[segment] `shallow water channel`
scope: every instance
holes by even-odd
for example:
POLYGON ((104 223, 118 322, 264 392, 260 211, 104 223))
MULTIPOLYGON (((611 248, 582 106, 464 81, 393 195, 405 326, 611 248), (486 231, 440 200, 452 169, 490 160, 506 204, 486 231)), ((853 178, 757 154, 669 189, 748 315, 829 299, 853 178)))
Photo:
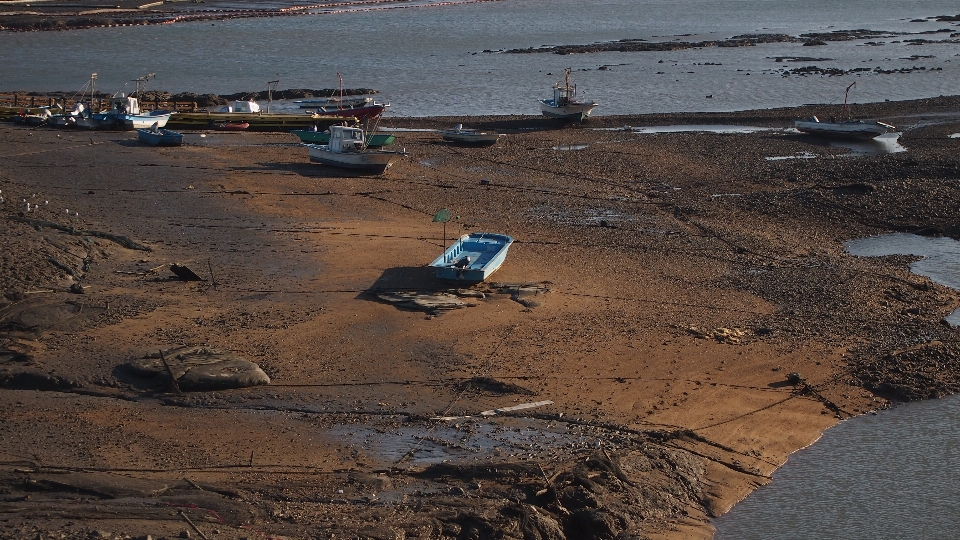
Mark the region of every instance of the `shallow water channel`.
MULTIPOLYGON (((927 237, 904 233, 895 233, 853 240, 846 243, 846 250, 853 255, 862 256, 910 255, 924 257, 910 266, 912 272, 925 276, 938 283, 960 291, 960 242, 948 237, 927 237)), ((960 309, 946 317, 946 321, 953 326, 960 326, 960 309)))
MULTIPOLYGON (((960 395, 942 399, 902 405, 875 414, 850 419, 826 431, 817 443, 792 455, 786 464, 774 473, 772 483, 759 489, 714 522, 717 540, 795 540, 833 538, 952 539, 960 534, 960 429, 960 395)), ((911 265, 911 271, 953 288, 960 289, 960 242, 949 238, 934 238, 902 233, 895 233, 853 240, 846 243, 847 252, 857 256, 911 255, 924 257, 911 265)), ((956 311, 946 319, 953 326, 960 324, 960 315, 956 311)))
POLYGON ((714 540, 899 539, 954 539, 960 530, 960 427, 960 395, 942 399, 901 405, 878 413, 847 420, 828 430, 817 443, 790 456, 789 462, 773 474, 774 481, 759 489, 713 523, 717 530, 714 540))

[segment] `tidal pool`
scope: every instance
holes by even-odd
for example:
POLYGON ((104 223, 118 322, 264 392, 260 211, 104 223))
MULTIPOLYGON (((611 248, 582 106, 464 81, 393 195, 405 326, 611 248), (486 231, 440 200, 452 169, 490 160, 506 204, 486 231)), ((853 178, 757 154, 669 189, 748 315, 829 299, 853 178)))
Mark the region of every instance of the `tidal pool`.
MULTIPOLYGON (((960 242, 949 237, 927 237, 904 233, 894 233, 848 241, 845 245, 848 252, 857 256, 913 255, 923 258, 910 265, 911 272, 928 277, 935 282, 955 289, 960 290, 960 242)), ((945 319, 952 326, 960 326, 960 310, 956 310, 945 319)))

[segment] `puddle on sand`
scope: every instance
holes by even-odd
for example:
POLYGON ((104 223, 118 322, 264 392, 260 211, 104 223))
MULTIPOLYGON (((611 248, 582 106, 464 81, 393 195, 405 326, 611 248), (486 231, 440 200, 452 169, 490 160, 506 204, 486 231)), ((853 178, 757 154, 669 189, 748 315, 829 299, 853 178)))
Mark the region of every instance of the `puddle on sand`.
MULTIPOLYGON (((910 255, 924 257, 910 266, 911 272, 928 277, 935 282, 960 291, 960 242, 948 237, 926 237, 904 233, 889 234, 852 240, 845 243, 846 250, 854 256, 867 256, 910 255)), ((944 318, 952 326, 960 326, 960 309, 944 318)))
POLYGON ((960 138, 960 133, 950 134, 949 138, 960 138))
POLYGON ((843 141, 839 140, 830 142, 830 146, 835 147, 847 148, 852 151, 850 155, 873 155, 899 153, 907 151, 907 149, 899 143, 900 133, 890 133, 882 135, 870 140, 862 141, 843 141))
POLYGON ((645 134, 667 133, 690 132, 703 132, 723 134, 745 134, 766 131, 775 131, 781 128, 772 128, 752 126, 726 125, 670 125, 668 126, 650 126, 640 127, 626 126, 618 128, 597 128, 602 129, 622 131, 630 131, 634 133, 645 134))
POLYGON ((515 459, 519 457, 542 458, 553 451, 596 447, 602 439, 595 436, 575 433, 564 425, 540 420, 516 418, 495 421, 466 419, 438 424, 414 424, 398 426, 380 427, 352 424, 335 426, 328 432, 335 438, 358 446, 371 457, 386 462, 396 463, 402 460, 407 464, 422 465, 439 463, 449 460, 461 461, 469 459, 484 460, 499 457, 515 459))
POLYGON ((769 161, 775 161, 795 159, 816 159, 819 155, 808 152, 799 152, 795 154, 787 156, 780 156, 766 157, 765 159, 769 161))
POLYGON ((569 144, 567 145, 562 145, 554 146, 550 149, 561 151, 569 151, 580 150, 588 148, 589 144, 569 144))

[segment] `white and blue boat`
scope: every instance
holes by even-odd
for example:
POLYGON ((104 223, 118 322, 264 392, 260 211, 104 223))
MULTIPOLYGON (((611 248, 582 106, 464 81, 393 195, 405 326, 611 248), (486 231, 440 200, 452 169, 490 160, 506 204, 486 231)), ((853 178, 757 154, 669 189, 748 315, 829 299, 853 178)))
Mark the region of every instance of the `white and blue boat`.
POLYGON ((140 128, 136 130, 140 141, 153 146, 182 146, 183 136, 181 133, 159 128, 157 122, 150 128, 140 128))
POLYGON ((131 130, 149 128, 156 122, 161 129, 166 125, 173 113, 165 110, 141 111, 136 97, 121 95, 111 98, 111 106, 109 110, 93 114, 92 119, 96 124, 96 128, 131 130))
POLYGON ((514 239, 510 236, 496 233, 476 232, 461 236, 441 255, 428 266, 435 268, 435 276, 440 279, 462 282, 478 283, 483 281, 500 268, 514 239))
POLYGON ((555 84, 553 90, 553 98, 539 100, 541 111, 544 116, 561 120, 581 122, 587 119, 598 104, 590 100, 584 99, 578 96, 576 86, 570 83, 570 68, 565 68, 565 79, 555 84))

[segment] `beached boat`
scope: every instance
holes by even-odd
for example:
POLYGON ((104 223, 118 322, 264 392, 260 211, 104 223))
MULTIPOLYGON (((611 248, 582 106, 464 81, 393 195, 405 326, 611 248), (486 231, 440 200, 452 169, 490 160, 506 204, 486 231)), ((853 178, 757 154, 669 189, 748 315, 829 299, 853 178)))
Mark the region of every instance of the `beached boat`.
POLYGON ((34 113, 29 113, 26 111, 22 111, 17 115, 12 118, 15 124, 35 127, 47 124, 54 116, 48 107, 43 107, 34 113))
MULTIPOLYGON (((292 130, 291 133, 295 134, 303 143, 322 144, 328 144, 330 139, 330 131, 302 130, 292 130)), ((367 146, 371 148, 377 148, 390 145, 395 141, 395 136, 391 134, 377 133, 377 134, 367 134, 367 146)))
POLYGON ((502 234, 479 232, 475 232, 461 236, 441 255, 428 266, 435 268, 435 276, 440 279, 476 283, 484 281, 500 267, 504 261, 513 238, 502 234))
POLYGON ((814 115, 809 120, 795 120, 795 128, 800 132, 821 137, 865 140, 872 139, 884 134, 896 131, 895 126, 881 122, 869 122, 853 120, 833 121, 821 121, 814 115))
POLYGON ((365 120, 376 118, 383 114, 389 103, 383 103, 375 101, 371 98, 363 98, 363 100, 358 102, 351 102, 349 97, 343 95, 343 77, 338 71, 337 75, 339 80, 340 96, 328 104, 318 106, 316 112, 318 114, 332 115, 365 120))
POLYGON ((330 141, 328 145, 304 144, 308 149, 311 161, 342 168, 354 169, 367 172, 382 173, 394 163, 407 153, 403 151, 373 150, 366 145, 364 133, 361 128, 342 126, 330 126, 330 141))
POLYGON ((439 132, 442 139, 448 142, 464 145, 483 146, 492 146, 498 141, 500 134, 492 132, 468 129, 464 129, 462 124, 458 124, 454 129, 448 130, 442 130, 439 132))
POLYGON ((796 120, 794 124, 796 129, 800 132, 821 137, 864 140, 872 139, 884 134, 896 131, 896 127, 892 125, 878 121, 874 122, 869 122, 850 119, 849 114, 848 99, 849 91, 857 83, 853 82, 846 88, 844 105, 840 119, 832 119, 828 121, 822 121, 816 116, 803 120, 796 120))
POLYGON ((382 114, 389 105, 389 103, 371 102, 370 103, 354 107, 338 107, 334 106, 322 107, 317 108, 317 114, 331 115, 356 118, 362 120, 376 117, 382 114))
POLYGON ((578 96, 576 86, 571 84, 570 79, 571 68, 566 68, 564 80, 556 83, 553 88, 553 98, 540 100, 539 101, 542 114, 549 117, 569 121, 576 121, 581 122, 588 118, 598 104, 590 100, 584 99, 578 96))
POLYGON ((298 105, 301 109, 312 109, 324 107, 339 107, 343 108, 360 107, 373 101, 373 98, 368 96, 343 96, 339 97, 333 97, 320 99, 300 100, 294 100, 293 103, 298 105))
POLYGON ((180 133, 158 127, 157 122, 149 128, 140 128, 136 130, 140 141, 153 146, 178 146, 182 145, 183 135, 180 133))
POLYGON ((161 128, 165 127, 174 112, 164 110, 141 111, 137 98, 121 94, 111 98, 110 109, 90 115, 93 121, 85 127, 105 129, 118 129, 129 130, 149 128, 155 123, 161 128))

